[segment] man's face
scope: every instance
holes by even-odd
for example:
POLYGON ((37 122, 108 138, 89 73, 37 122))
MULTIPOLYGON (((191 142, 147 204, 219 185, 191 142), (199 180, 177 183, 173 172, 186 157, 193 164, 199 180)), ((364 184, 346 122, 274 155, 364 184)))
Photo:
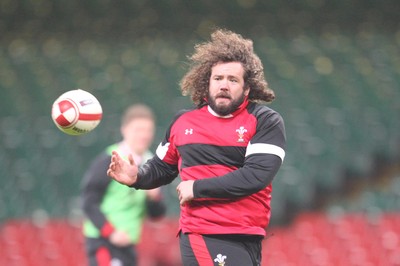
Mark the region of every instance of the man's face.
POLYGON ((210 79, 209 84, 209 104, 212 109, 219 115, 224 116, 229 114, 235 111, 242 103, 245 97, 249 94, 249 89, 244 87, 244 70, 242 64, 239 62, 231 62, 225 63, 221 62, 212 67, 210 79))
POLYGON ((155 130, 155 126, 154 121, 148 118, 136 118, 121 127, 121 131, 124 141, 127 143, 131 150, 139 155, 143 154, 147 150, 148 150, 153 140, 155 130))

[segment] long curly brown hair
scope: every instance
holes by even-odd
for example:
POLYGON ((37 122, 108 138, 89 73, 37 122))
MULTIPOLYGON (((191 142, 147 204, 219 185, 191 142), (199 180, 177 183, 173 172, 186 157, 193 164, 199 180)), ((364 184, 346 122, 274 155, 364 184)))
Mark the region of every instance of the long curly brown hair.
POLYGON ((218 29, 211 34, 211 41, 196 45, 194 54, 188 57, 189 61, 189 70, 182 79, 180 83, 181 89, 183 95, 190 95, 193 102, 198 106, 203 105, 208 97, 209 89, 209 81, 212 67, 220 62, 239 62, 243 65, 244 71, 244 76, 245 88, 251 88, 248 97, 249 101, 257 101, 272 102, 275 98, 274 91, 269 88, 264 76, 262 63, 259 57, 254 52, 253 47, 253 43, 250 39, 245 39, 240 35, 228 30, 218 29))

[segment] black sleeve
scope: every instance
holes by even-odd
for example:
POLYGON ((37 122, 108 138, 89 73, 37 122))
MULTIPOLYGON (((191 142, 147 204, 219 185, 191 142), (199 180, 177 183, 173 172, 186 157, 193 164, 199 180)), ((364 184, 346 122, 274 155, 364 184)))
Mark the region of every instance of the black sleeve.
POLYGON ((165 162, 158 158, 158 156, 154 156, 154 157, 146 162, 143 166, 139 167, 136 183, 131 187, 138 189, 151 189, 155 188, 171 183, 175 178, 178 174, 178 170, 176 165, 171 165, 165 162))
POLYGON ((85 174, 82 184, 82 200, 83 210, 88 219, 90 219, 95 226, 100 230, 105 226, 108 222, 106 218, 100 209, 100 205, 107 188, 111 180, 106 174, 108 168, 110 163, 111 157, 106 154, 102 154, 96 157, 89 168, 85 174))
POLYGON ((199 180, 195 180, 193 189, 195 198, 232 198, 246 196, 257 192, 263 189, 271 183, 282 163, 284 156, 284 151, 286 142, 284 124, 280 115, 275 112, 273 113, 262 113, 258 119, 257 130, 247 147, 246 155, 243 167, 240 168, 223 176, 199 180))
POLYGON ((281 159, 277 156, 268 154, 269 155, 252 155, 252 157, 259 157, 251 160, 247 161, 243 167, 237 170, 222 176, 200 180, 196 180, 194 184, 194 198, 232 198, 250 195, 263 189, 270 184, 280 167, 281 163, 281 159), (255 161, 262 161, 262 163, 255 161))

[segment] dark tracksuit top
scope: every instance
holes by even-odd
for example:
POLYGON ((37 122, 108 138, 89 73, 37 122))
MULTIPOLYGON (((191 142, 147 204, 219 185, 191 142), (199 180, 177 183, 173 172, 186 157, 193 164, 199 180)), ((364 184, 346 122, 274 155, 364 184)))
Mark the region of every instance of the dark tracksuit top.
POLYGON ((269 107, 246 101, 233 113, 224 117, 219 116, 207 105, 197 109, 179 112, 167 131, 164 140, 160 143, 155 156, 139 169, 138 178, 133 187, 139 189, 148 189, 170 183, 179 174, 182 180, 195 180, 193 188, 195 199, 181 207, 180 229, 184 233, 211 234, 244 234, 265 236, 265 229, 269 222, 271 213, 270 205, 272 189, 271 182, 282 164, 285 154, 285 134, 284 123, 280 115, 269 107))
MULTIPOLYGON (((116 144, 108 147, 105 151, 95 158, 85 175, 82 184, 82 196, 83 210, 86 217, 83 227, 84 235, 89 238, 108 238, 114 230, 121 230, 127 232, 133 244, 139 241, 143 220, 146 213, 152 218, 160 217, 164 214, 166 209, 163 202, 147 199, 145 191, 134 190, 115 181, 106 175, 111 159, 111 153, 114 149, 125 154, 122 144, 116 144)), ((145 161, 152 157, 152 153, 148 152, 141 159, 145 161)))

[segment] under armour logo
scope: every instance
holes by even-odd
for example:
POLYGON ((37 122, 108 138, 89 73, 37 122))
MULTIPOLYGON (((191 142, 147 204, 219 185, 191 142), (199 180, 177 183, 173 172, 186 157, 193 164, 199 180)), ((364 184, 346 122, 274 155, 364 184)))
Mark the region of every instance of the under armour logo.
POLYGON ((189 135, 193 134, 193 129, 191 128, 189 129, 185 129, 185 135, 189 135))

